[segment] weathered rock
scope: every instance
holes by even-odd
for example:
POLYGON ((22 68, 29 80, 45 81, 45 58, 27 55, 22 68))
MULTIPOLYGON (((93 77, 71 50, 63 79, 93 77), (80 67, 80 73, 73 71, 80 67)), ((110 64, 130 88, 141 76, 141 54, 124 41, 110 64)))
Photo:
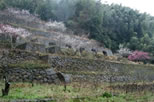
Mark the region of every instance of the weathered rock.
POLYGON ((37 51, 44 53, 46 52, 45 45, 40 44, 36 43, 23 43, 25 44, 18 45, 16 48, 24 50, 36 52, 37 51))
POLYGON ((65 81, 66 83, 70 83, 71 81, 71 76, 67 74, 64 74, 65 81))
POLYGON ((52 69, 54 68, 51 68, 46 70, 47 75, 52 75, 57 73, 52 69))
POLYGON ((111 50, 109 49, 103 49, 102 51, 104 55, 109 56, 113 56, 113 54, 111 50))
POLYGON ((62 72, 57 72, 59 73, 56 73, 61 82, 68 83, 72 82, 71 81, 70 75, 61 73, 62 72))

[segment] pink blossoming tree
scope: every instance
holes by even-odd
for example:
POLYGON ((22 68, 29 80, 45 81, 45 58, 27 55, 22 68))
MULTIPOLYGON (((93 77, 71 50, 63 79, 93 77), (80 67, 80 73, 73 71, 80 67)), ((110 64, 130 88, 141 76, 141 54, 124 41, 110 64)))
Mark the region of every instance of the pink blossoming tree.
POLYGON ((134 51, 130 56, 129 54, 128 59, 132 61, 142 61, 149 60, 150 59, 149 54, 150 53, 139 51, 134 51))

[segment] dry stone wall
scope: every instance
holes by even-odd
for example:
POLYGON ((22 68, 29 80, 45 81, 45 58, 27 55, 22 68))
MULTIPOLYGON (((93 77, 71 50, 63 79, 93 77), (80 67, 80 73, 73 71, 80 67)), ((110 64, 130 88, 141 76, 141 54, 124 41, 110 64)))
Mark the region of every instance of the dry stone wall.
POLYGON ((72 79, 72 81, 79 81, 86 82, 84 81, 97 82, 111 82, 109 81, 116 82, 124 82, 145 81, 154 81, 154 66, 150 66, 141 64, 140 65, 136 64, 126 64, 122 63, 105 61, 101 60, 95 60, 79 58, 69 57, 64 56, 44 55, 40 55, 36 53, 26 52, 28 51, 14 50, 3 50, 5 51, 0 51, 0 77, 4 76, 2 75, 6 75, 9 77, 10 81, 34 81, 51 83, 55 82, 59 79, 55 72, 51 71, 53 67, 56 71, 61 72, 65 74, 68 74, 70 76, 65 76, 63 75, 66 81, 72 79), (28 68, 26 69, 18 67, 16 68, 8 68, 7 64, 13 63, 13 64, 17 63, 21 61, 30 60, 36 60, 38 59, 50 63, 51 67, 52 68, 45 69, 38 69, 40 68, 32 69, 28 68))
MULTIPOLYGON (((1 80, 3 76, 6 76, 10 82, 30 82, 47 83, 60 83, 58 82, 62 81, 57 75, 57 74, 52 67, 50 68, 42 68, 44 67, 38 68, 29 68, 25 67, 25 68, 18 66, 12 67, 8 65, 19 65, 16 63, 18 63, 31 60, 39 60, 48 61, 48 56, 44 55, 41 55, 37 53, 35 53, 19 50, 12 50, 2 49, 4 50, 0 50, 0 78, 1 80)), ((70 77, 67 75, 60 73, 64 78, 63 82, 70 82, 70 77)))
POLYGON ((7 76, 8 80, 11 82, 31 82, 46 83, 57 83, 59 82, 59 78, 57 77, 56 73, 52 68, 48 69, 29 69, 13 68, 5 68, 4 71, 3 75, 7 76))
POLYGON ((122 63, 105 61, 99 60, 95 60, 76 58, 69 57, 55 56, 49 56, 49 62, 53 68, 54 67, 56 70, 72 75, 73 82, 74 81, 82 81, 82 82, 86 81, 90 81, 95 82, 93 81, 104 82, 110 82, 108 81, 117 82, 125 82, 144 81, 154 81, 154 66, 150 66, 141 64, 140 65, 136 64, 126 64, 122 63))
POLYGON ((17 63, 22 61, 31 60, 35 60, 39 59, 39 55, 36 53, 32 53, 27 51, 15 50, 2 49, 1 51, 0 49, 0 65, 5 65, 3 66, 10 64, 17 63))

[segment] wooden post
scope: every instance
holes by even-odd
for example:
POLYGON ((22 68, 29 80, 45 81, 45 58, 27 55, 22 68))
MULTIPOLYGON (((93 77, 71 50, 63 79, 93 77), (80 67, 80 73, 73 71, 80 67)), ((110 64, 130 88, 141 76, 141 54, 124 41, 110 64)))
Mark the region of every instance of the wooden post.
POLYGON ((5 88, 3 89, 2 90, 2 97, 5 96, 7 96, 9 92, 10 86, 10 84, 4 75, 5 84, 5 88))

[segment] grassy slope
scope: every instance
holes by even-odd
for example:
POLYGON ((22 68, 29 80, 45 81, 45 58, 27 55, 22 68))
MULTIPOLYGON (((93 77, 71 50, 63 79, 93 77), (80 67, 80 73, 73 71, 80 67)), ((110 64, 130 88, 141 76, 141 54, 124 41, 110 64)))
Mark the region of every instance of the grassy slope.
MULTIPOLYGON (((11 89, 9 95, 9 96, 4 97, 0 97, 1 102, 2 102, 14 99, 34 99, 47 98, 47 97, 56 99, 57 101, 58 102, 152 102, 154 101, 154 97, 152 93, 148 92, 143 92, 139 93, 137 92, 125 94, 123 91, 115 90, 111 92, 117 93, 116 94, 116 95, 109 98, 105 97, 103 97, 103 93, 106 92, 110 93, 108 92, 112 91, 107 87, 108 85, 106 84, 96 85, 88 83, 73 83, 68 85, 67 87, 67 91, 65 93, 63 85, 51 85, 45 84, 39 85, 41 84, 36 84, 32 87, 30 83, 12 83, 11 85, 11 89)), ((3 86, 3 85, 1 82, 0 87, 1 90, 3 86)), ((1 92, 0 94, 1 96, 1 92)))

